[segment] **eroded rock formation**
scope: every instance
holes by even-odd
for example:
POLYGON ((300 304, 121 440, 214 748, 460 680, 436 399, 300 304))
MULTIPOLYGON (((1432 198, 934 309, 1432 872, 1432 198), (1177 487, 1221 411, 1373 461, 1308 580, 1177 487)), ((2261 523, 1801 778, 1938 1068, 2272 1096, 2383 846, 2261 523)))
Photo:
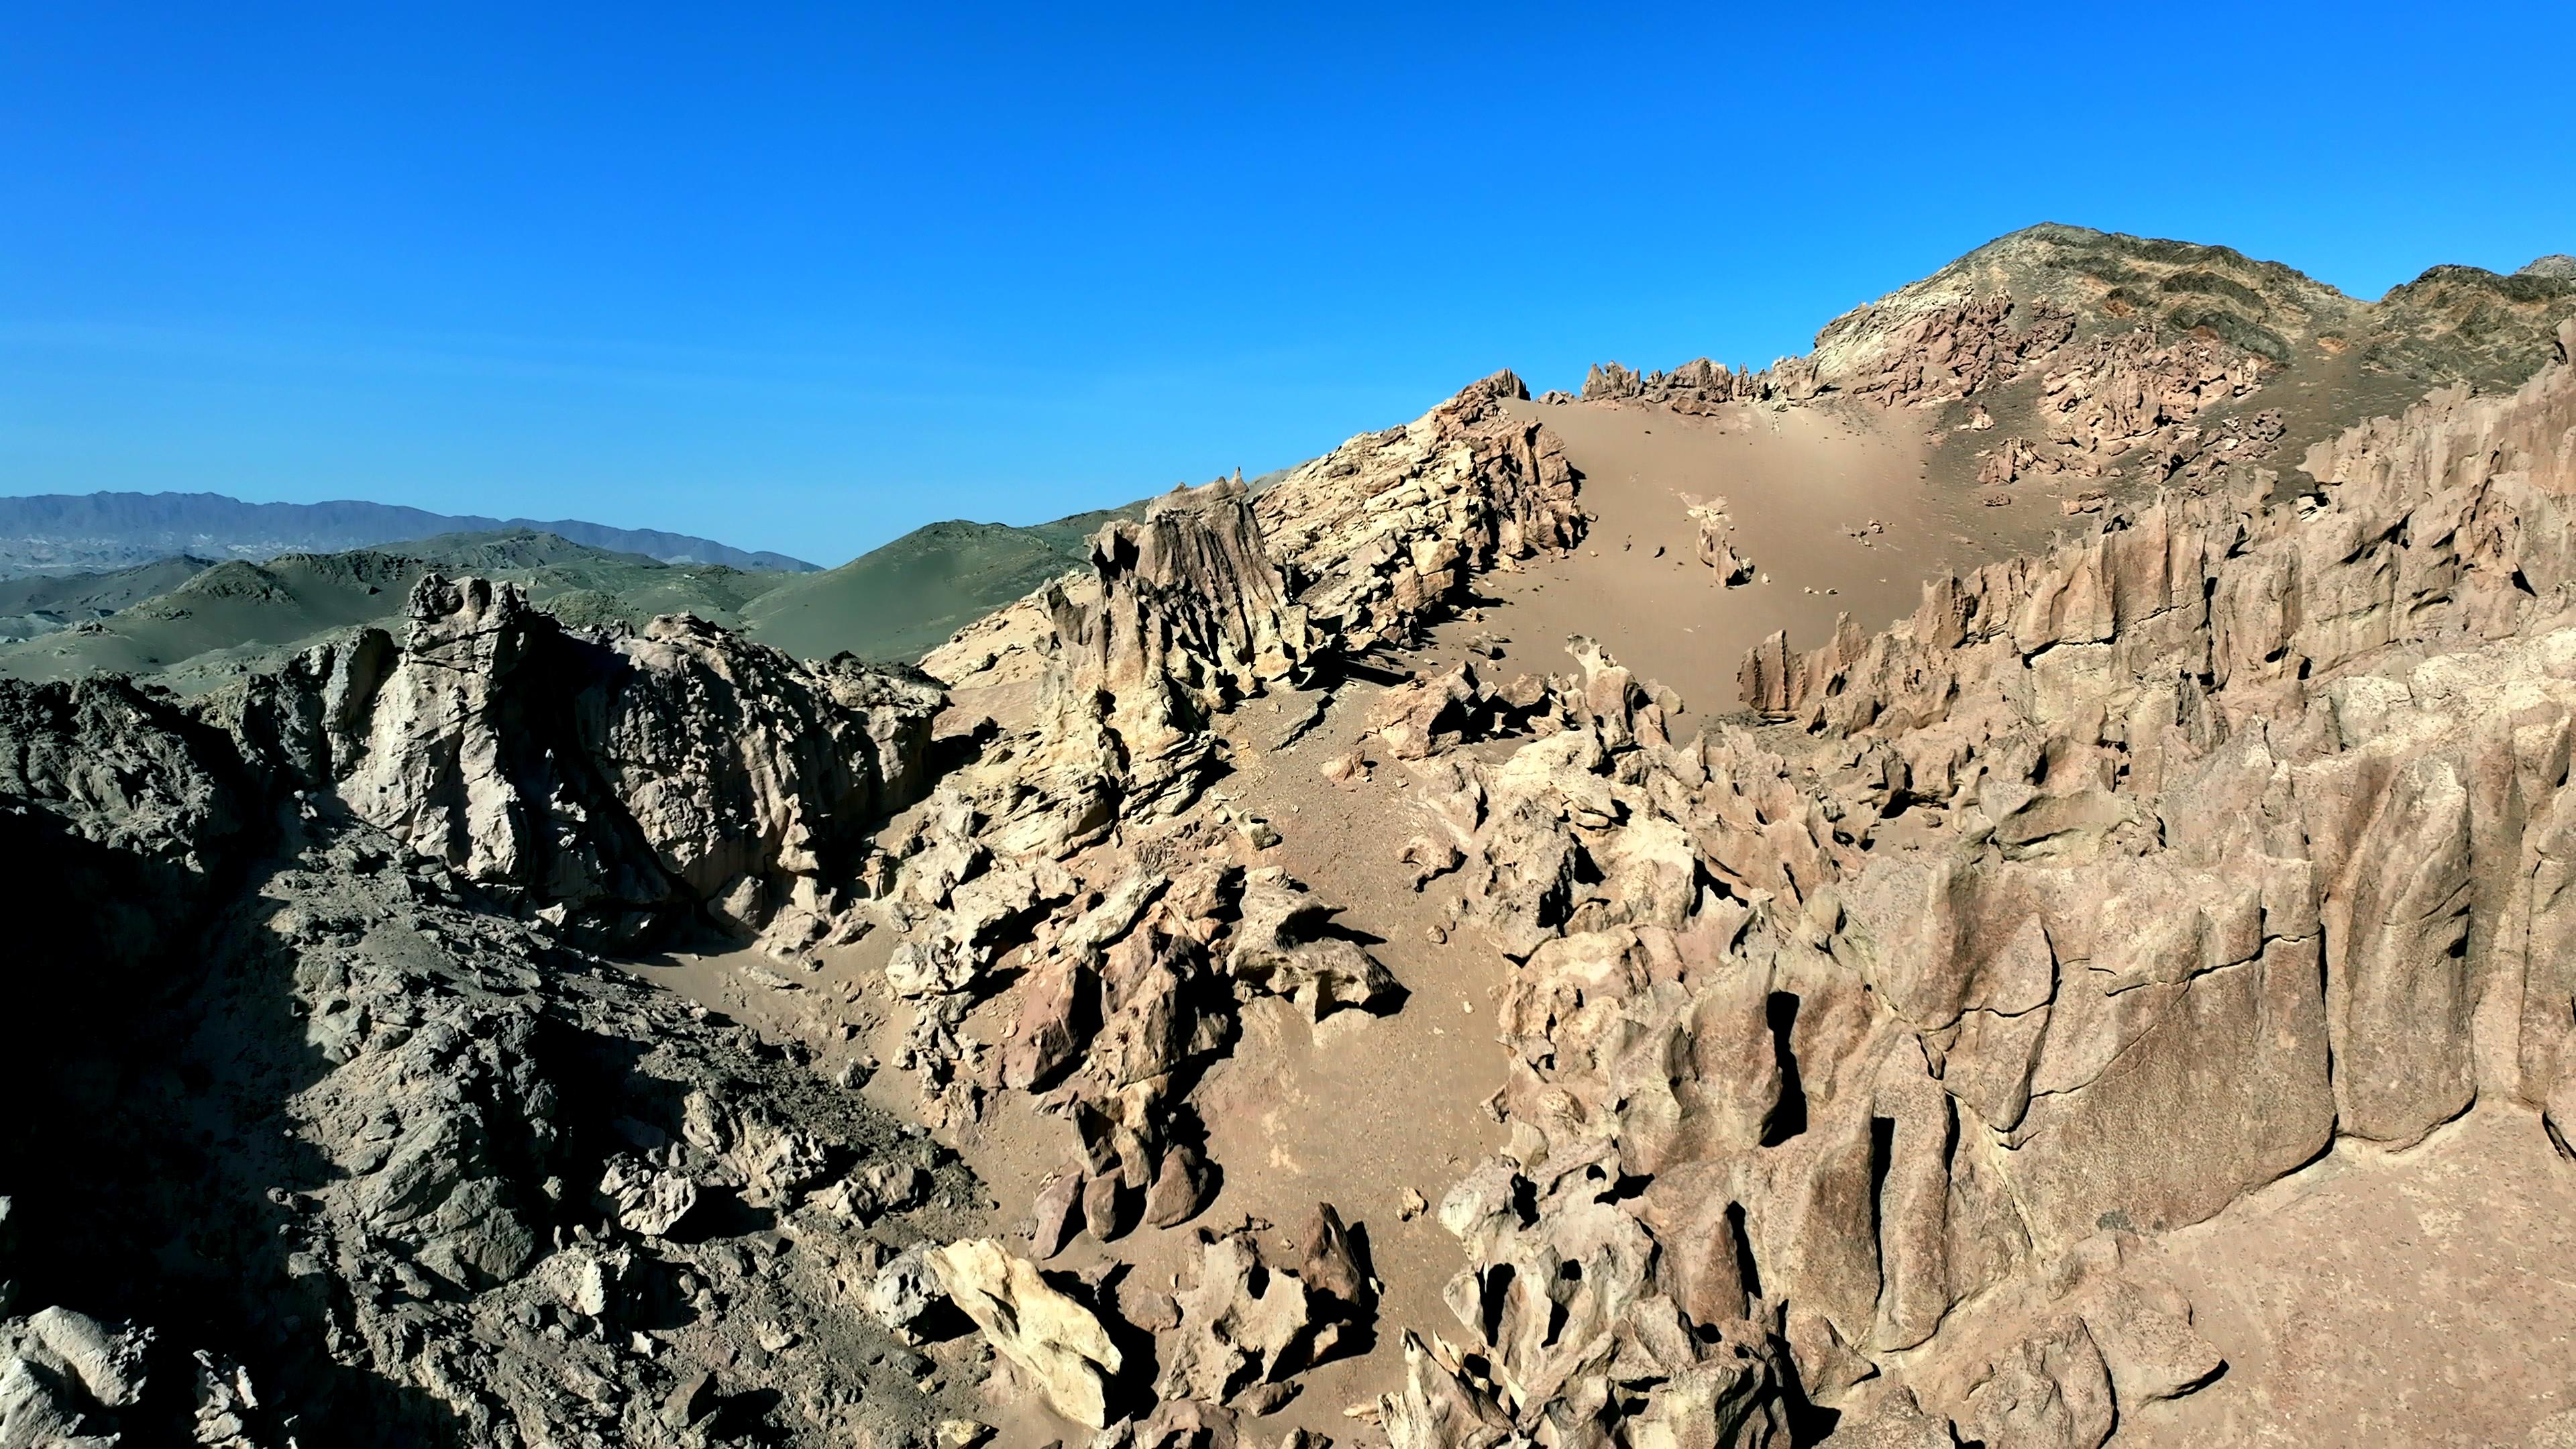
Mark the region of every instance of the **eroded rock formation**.
POLYGON ((2069 310, 2043 301, 2017 308, 2009 295, 1995 294, 1971 301, 1925 309, 1893 329, 1870 367, 1835 374, 1835 385, 1845 392, 1890 406, 1911 406, 1960 400, 2015 377, 2033 360, 2047 356, 2074 335, 2077 320, 2069 310))
POLYGON ((1479 382, 1407 427, 1362 435, 1292 472, 1256 501, 1261 528, 1323 640, 1344 653, 1358 653, 1382 641, 1409 642, 1414 630, 1453 604, 1474 575, 1549 551, 1570 548, 1582 537, 1584 519, 1576 501, 1577 478, 1555 436, 1539 424, 1514 421, 1500 403, 1527 397, 1526 388, 1505 371, 1479 382))
POLYGON ((1822 385, 1813 367, 1803 359, 1784 358, 1761 370, 1732 369, 1701 357, 1668 372, 1640 374, 1614 362, 1592 365, 1578 398, 1583 402, 1638 401, 1661 405, 1686 414, 1707 414, 1730 402, 1804 401, 1817 395, 1822 385))
MULTIPOLYGON (((932 1406, 845 1307, 909 1214, 962 1187, 954 1160, 741 1031, 572 947, 567 934, 503 907, 492 888, 449 864, 423 813, 389 810, 379 826, 329 788, 343 755, 282 732, 280 721, 366 722, 355 692, 310 694, 346 645, 237 697, 188 706, 117 680, 0 688, 1 831, 27 897, 23 1007, 41 1021, 118 1024, 21 1042, 5 1066, 13 1113, 0 1298, 0 1407, 16 1443, 123 1434, 122 1442, 260 1445, 337 1441, 702 1443, 753 1394, 754 1413, 818 1439, 926 1422, 932 1406)), ((435 712, 429 742, 474 737, 468 720, 435 712)), ((400 676, 389 641, 366 642, 400 676)), ((499 696, 531 686, 502 670, 499 696)), ((396 778, 456 780, 428 767, 396 778)))
POLYGON ((587 937, 630 943, 666 935, 700 916, 791 951, 824 939, 841 926, 870 827, 924 792, 934 687, 841 661, 814 668, 685 616, 660 618, 644 631, 576 635, 531 606, 517 586, 428 575, 414 588, 401 641, 371 629, 323 646, 217 700, 217 712, 251 746, 259 766, 339 796, 353 813, 506 903, 587 937))
POLYGON ((1471 1250, 1452 1292, 1467 1346, 1415 1345, 1413 1386, 1385 1408, 1416 1444, 1480 1444, 1599 1423, 1606 1392, 1635 1424, 1704 1373, 1710 1340, 1745 1344, 1706 1390, 1741 1443, 1775 1386, 1974 1440, 2092 1447, 2127 1407, 2186 1390, 2216 1370, 2178 1294, 2129 1263, 2128 1238, 2198 1223, 2346 1138, 2410 1144, 2489 1095, 2537 1109, 2564 1141, 2576 929, 2558 862, 2576 803, 2569 742, 2576 737, 2576 373, 2561 363, 2509 397, 2443 396, 2315 451, 2313 499, 2167 497, 2051 554, 1932 584, 1912 622, 1793 656, 1776 640, 1746 661, 1748 699, 1795 731, 1715 730, 1682 747, 1619 737, 1614 709, 1497 764, 1442 758, 1432 814, 1465 854, 1466 907, 1519 962, 1504 1009, 1512 1148, 1453 1189, 1441 1217, 1471 1250))
MULTIPOLYGON (((1681 734, 1681 701, 1579 636, 1563 673, 1488 677, 1503 640, 1434 627, 1478 604, 1478 578, 1582 541, 1581 480, 1508 372, 1250 493, 1237 479, 1175 492, 1096 536, 1087 568, 960 634, 919 677, 789 659, 688 619, 586 634, 479 580, 424 580, 402 637, 362 631, 194 704, 120 680, 0 688, 0 833, 37 896, 33 1020, 130 1025, 130 1041, 54 1032, 6 1067, 20 1119, 0 1193, 0 1436, 246 1444, 400 1436, 469 1443, 993 1442, 989 1400, 1022 1396, 1110 1449, 1323 1442, 1268 1416, 1311 1412, 1347 1354, 1401 1356, 1339 1423, 1403 1449, 1875 1444, 2101 1446, 2149 1404, 2202 1391, 2226 1365, 2158 1246, 2341 1149, 2422 1144, 2475 1108, 2576 1148, 2576 374, 2563 361, 2508 397, 2449 393, 2317 447, 2297 497, 2234 464, 2288 437, 2278 414, 2247 410, 2279 340, 2195 317, 2205 295, 2331 302, 2256 269, 2247 283, 2140 254, 2117 284, 2179 298, 2135 332, 2081 336, 2068 276, 2016 292, 1972 267, 1765 374, 1597 368, 1585 396, 1697 409, 1842 392, 1996 426, 1994 485, 2109 467, 2177 487, 2142 505, 2082 494, 2083 533, 2043 554, 1933 581, 1911 620, 1796 651, 1777 634, 1744 661, 1744 715, 1681 734), (1476 1159, 1394 1204, 1456 1242, 1436 1323, 1395 1321, 1365 1234, 1299 1181, 1291 1234, 1226 1214, 1221 1057, 1282 1028, 1327 1050, 1369 1051, 1426 982, 1491 1026, 1506 1067, 1476 1159), (712 928, 806 961, 846 972, 839 1044, 874 1026, 932 1128, 966 1142, 1009 1107, 1034 1194, 992 1203, 950 1153, 857 1095, 864 1072, 693 1006, 599 956, 712 928), (1343 920, 1327 864, 1280 849, 1290 810, 1234 795, 1248 761, 1335 730, 1296 782, 1403 802, 1352 827, 1433 940, 1493 971, 1483 1000, 1343 920), (2018 385, 2055 429, 1994 424, 2018 385)), ((1748 578, 1722 502, 1688 499, 1705 565, 1748 578)))

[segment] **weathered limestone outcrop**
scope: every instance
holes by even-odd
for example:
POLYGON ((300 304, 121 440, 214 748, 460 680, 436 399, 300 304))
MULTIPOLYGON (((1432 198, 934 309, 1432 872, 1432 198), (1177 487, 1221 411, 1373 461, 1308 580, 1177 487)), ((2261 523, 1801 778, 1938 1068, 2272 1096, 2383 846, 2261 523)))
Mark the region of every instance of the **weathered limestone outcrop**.
POLYGON ((1141 820, 1169 814, 1190 802, 1209 756, 1208 717, 1301 673, 1312 647, 1304 609, 1296 604, 1256 525, 1249 495, 1237 479, 1157 497, 1143 521, 1107 524, 1092 545, 1098 597, 1085 602, 1054 586, 1044 594, 1058 644, 1040 715, 1046 750, 1109 765, 1122 817, 1141 820))
POLYGON ((1176 1295, 1178 1323, 1166 1338, 1157 1390, 1164 1399, 1219 1404, 1252 1413, 1269 1413, 1296 1393, 1295 1376, 1338 1355, 1373 1313, 1374 1297, 1337 1213, 1321 1203, 1302 1234, 1297 1265, 1268 1263, 1249 1232, 1200 1233, 1191 1281, 1176 1295))
MULTIPOLYGON (((1229 647, 1250 660, 1208 672, 1232 688, 1204 699, 1237 698, 1295 672, 1304 662, 1363 652, 1381 641, 1404 642, 1453 603, 1474 576, 1579 542, 1586 520, 1575 500, 1579 481, 1555 435, 1541 425, 1514 421, 1501 403, 1528 393, 1508 370, 1475 383, 1407 426, 1358 435, 1251 499, 1248 528, 1231 516, 1248 496, 1233 482, 1176 492, 1155 503, 1175 522, 1203 513, 1218 537, 1181 548, 1163 545, 1159 556, 1229 560, 1194 580, 1214 592, 1229 647)), ((1057 659, 1066 630, 1091 617, 1134 611, 1104 597, 1114 580, 1146 564, 1131 523, 1128 545, 1096 544, 1092 570, 979 621, 923 660, 927 672, 963 692, 1026 684, 1057 659), (1119 563, 1121 547, 1134 551, 1136 563, 1119 563)), ((1164 598, 1185 595, 1175 576, 1158 580, 1164 598)), ((1196 640, 1198 627, 1183 627, 1177 638, 1196 640)))
POLYGON ((1592 365, 1578 400, 1590 402, 1638 401, 1664 406, 1685 414, 1706 415, 1731 402, 1804 401, 1816 396, 1823 386, 1813 367, 1803 359, 1785 358, 1762 370, 1731 369, 1701 357, 1668 372, 1640 374, 1613 362, 1592 365))
POLYGON ((1828 390, 1893 406, 1927 405, 1963 399, 2019 375, 2032 361, 2047 356, 2074 335, 2076 320, 2071 312, 2043 301, 2017 310, 2010 297, 2000 294, 1914 312, 1864 353, 1846 357, 1785 358, 1760 371, 1731 370, 1702 358, 1668 372, 1640 374, 1613 362, 1593 365, 1580 395, 1583 401, 1641 401, 1688 414, 1709 414, 1732 402, 1805 402, 1828 390))
MULTIPOLYGON (((1546 429, 1513 421, 1501 404, 1526 392, 1508 372, 1475 384, 1407 428, 1361 436, 1254 498, 1234 479, 1164 496, 1141 523, 1112 523, 1094 541, 1091 577, 1045 590, 931 657, 963 694, 1017 684, 1043 659, 1041 696, 1026 725, 1003 733, 923 811, 879 842, 897 868, 884 912, 900 934, 887 980, 915 1005, 899 1066, 919 1073, 934 1121, 961 1126, 979 1119, 993 1091, 1033 1092, 1071 1127, 1075 1151, 1033 1209, 1032 1238, 1044 1258, 1084 1231, 1100 1241, 1188 1221, 1204 1207, 1214 1179, 1185 1085, 1235 1038, 1241 1003, 1263 995, 1286 998, 1315 1020, 1345 1008, 1386 1011, 1403 993, 1382 962, 1329 924, 1334 911, 1279 868, 1245 861, 1261 837, 1188 812, 1221 760, 1217 718, 1260 695, 1285 692, 1371 646, 1406 642, 1460 598, 1476 575, 1578 540, 1577 479, 1546 429), (1024 966, 997 1051, 973 1039, 964 1022, 1002 951, 1016 949, 1024 966)), ((1478 702, 1479 725, 1494 725, 1513 706, 1478 702)), ((1544 688, 1527 688, 1522 714, 1545 702, 1544 688)))
POLYGON ((1576 502, 1578 479, 1555 436, 1541 425, 1514 421, 1501 402, 1528 397, 1526 389, 1510 372, 1484 379, 1404 428, 1358 436, 1327 455, 1295 470, 1256 500, 1260 526, 1325 646, 1355 654, 1382 640, 1406 642, 1415 629, 1451 604, 1474 576, 1547 551, 1571 548, 1581 537, 1585 520, 1576 502))
POLYGON ((1857 366, 1819 371, 1828 383, 1842 392, 1893 407, 1935 404, 1969 397, 2018 376, 2033 361, 2048 356, 2073 336, 2077 320, 2072 312, 2044 301, 2017 307, 2009 296, 1998 293, 1971 301, 1923 310, 1894 328, 1877 351, 1857 366))
POLYGON ((517 586, 428 575, 414 588, 401 641, 372 630, 318 648, 213 705, 256 748, 261 764, 345 799, 353 813, 508 903, 589 937, 631 943, 702 917, 792 951, 841 929, 869 828, 926 790, 928 737, 939 694, 929 684, 839 661, 813 668, 690 617, 663 617, 640 633, 572 634, 532 606, 517 586))
POLYGON ((1389 691, 1372 711, 1372 730, 1396 759, 1423 759, 1469 741, 1499 737, 1542 727, 1535 721, 1557 712, 1556 681, 1524 673, 1498 686, 1489 683, 1469 661, 1437 679, 1413 681, 1389 691))
POLYGON ((390 1437, 432 1442, 690 1443, 741 1398, 817 1440, 920 1425, 929 1404, 840 1305, 849 1272, 878 1249, 860 1231, 964 1186, 955 1162, 733 1027, 569 946, 565 934, 493 909, 492 893, 312 782, 331 778, 309 736, 301 775, 280 764, 284 721, 343 719, 301 694, 319 669, 187 709, 119 680, 0 688, 1 833, 36 911, 22 912, 21 1009, 43 1023, 0 1067, 14 1112, 0 1253, 0 1334, 0 1421, 29 1442, 122 1432, 126 1442, 261 1445, 390 1437), (793 1228, 794 1254, 743 1220, 750 1210, 793 1228))
POLYGON ((988 1239, 961 1241, 929 1251, 926 1261, 949 1296, 1001 1355, 1032 1377, 1061 1414, 1096 1430, 1107 1425, 1107 1382, 1119 1372, 1124 1358, 1095 1314, 1078 1302, 1046 1284, 1035 1267, 988 1239))
POLYGON ((1635 1382, 1633 1418, 1661 1413, 1710 1340, 1748 1343, 1715 1392, 1741 1427, 1786 1380, 1873 1430, 2093 1449, 2127 1406, 2190 1390, 2218 1367, 2179 1296, 2130 1263, 2126 1237, 2192 1225, 2313 1160, 2339 1137, 2404 1146, 2489 1097, 2521 1105, 2566 1142, 2576 1044, 2576 876, 2561 864, 2576 802, 2576 372, 2562 362, 2507 398, 2439 394, 2404 417, 2355 429, 2310 455, 2317 497, 2166 497, 2050 554, 1931 584, 1916 618, 1872 639, 1849 627, 1805 655, 1775 639, 1746 660, 1747 699, 1794 730, 1717 729, 1682 747, 1619 731, 1609 708, 1494 765, 1448 755, 1424 764, 1427 816, 1464 854, 1462 914, 1520 962, 1499 1019, 1515 1065, 1503 1100, 1513 1144, 1451 1191, 1441 1217, 1471 1250, 1451 1293, 1467 1346, 1414 1345, 1414 1386, 1384 1407, 1402 1442, 1461 1445, 1588 1418, 1598 1395, 1635 1382), (1594 1340, 1643 1356, 1635 1370, 1582 1358, 1594 1340))
POLYGON ((2263 381, 2265 363, 2259 355, 2212 340, 2193 337, 2171 339, 2144 330, 2103 338, 2053 360, 2041 384, 2051 440, 2082 453, 2116 455, 2171 425, 2188 423, 2207 409, 2254 391, 2263 381))

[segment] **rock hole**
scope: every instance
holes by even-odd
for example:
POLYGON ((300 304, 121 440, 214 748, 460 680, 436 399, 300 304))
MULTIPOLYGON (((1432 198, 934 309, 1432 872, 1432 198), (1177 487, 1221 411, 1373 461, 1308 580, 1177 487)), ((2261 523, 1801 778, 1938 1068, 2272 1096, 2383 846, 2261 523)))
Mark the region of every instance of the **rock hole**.
POLYGON ((1495 1264, 1485 1272, 1479 1329, 1487 1343, 1498 1342, 1500 1325, 1508 1295, 1515 1278, 1515 1271, 1510 1264, 1495 1264))
POLYGON ((1883 1241, 1883 1195, 1885 1183, 1892 1166, 1892 1145, 1896 1124, 1893 1118, 1872 1116, 1870 1123, 1870 1190, 1872 1238, 1874 1242, 1883 1241))
POLYGON ((1609 1186, 1596 1195, 1595 1202, 1613 1203, 1638 1199, 1654 1179, 1649 1175, 1629 1174, 1624 1172, 1609 1186))
POLYGON ((1794 1026, 1801 1002, 1796 994, 1777 990, 1766 997, 1765 1014, 1771 1035, 1776 1068, 1780 1079, 1780 1094, 1765 1124, 1760 1146, 1777 1146, 1801 1134, 1807 1127, 1807 1105, 1792 1040, 1794 1026))
POLYGON ((1745 1210, 1741 1203, 1731 1203, 1725 1213, 1740 1281, 1748 1300, 1761 1298, 1762 1294, 1761 1280, 1749 1235, 1745 1210))

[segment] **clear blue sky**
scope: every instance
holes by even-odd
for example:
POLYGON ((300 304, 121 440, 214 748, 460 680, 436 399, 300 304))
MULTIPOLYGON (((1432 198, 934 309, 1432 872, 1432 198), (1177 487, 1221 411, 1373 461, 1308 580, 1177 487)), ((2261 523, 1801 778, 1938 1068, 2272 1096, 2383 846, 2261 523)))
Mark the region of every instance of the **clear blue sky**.
POLYGON ((1995 235, 2042 218, 2230 244, 2370 296, 2442 260, 2509 270, 2541 252, 2576 251, 2576 6, 1741 6, 1197 6, 1165 12, 1020 6, 93 4, 14 5, 0 22, 0 492, 207 489, 258 499, 374 498, 460 512, 562 516, 699 533, 832 563, 939 516, 1030 522, 1242 467, 1257 473, 1413 415, 1469 379, 1508 364, 1540 387, 1574 384, 1590 360, 1759 362, 1804 349, 1819 324, 1995 235))

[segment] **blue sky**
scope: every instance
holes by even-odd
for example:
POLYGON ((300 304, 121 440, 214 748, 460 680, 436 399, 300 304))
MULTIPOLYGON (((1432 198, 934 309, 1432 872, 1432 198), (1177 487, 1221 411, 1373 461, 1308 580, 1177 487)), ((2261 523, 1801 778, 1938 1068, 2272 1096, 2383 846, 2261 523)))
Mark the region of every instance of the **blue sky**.
POLYGON ((0 21, 0 492, 204 489, 279 501, 359 496, 440 509, 673 528, 832 563, 941 516, 1030 522, 1242 468, 1258 473, 1414 415, 1467 380, 1508 364, 1538 387, 1574 384, 1590 360, 1763 362, 1804 348, 1821 323, 1997 234, 2043 219, 2230 244, 2371 296, 2441 260, 2505 269, 2576 247, 2576 117, 2567 100, 2576 7, 2139 7, 1605 6, 1072 8, 1069 7, 16 5, 0 21))

